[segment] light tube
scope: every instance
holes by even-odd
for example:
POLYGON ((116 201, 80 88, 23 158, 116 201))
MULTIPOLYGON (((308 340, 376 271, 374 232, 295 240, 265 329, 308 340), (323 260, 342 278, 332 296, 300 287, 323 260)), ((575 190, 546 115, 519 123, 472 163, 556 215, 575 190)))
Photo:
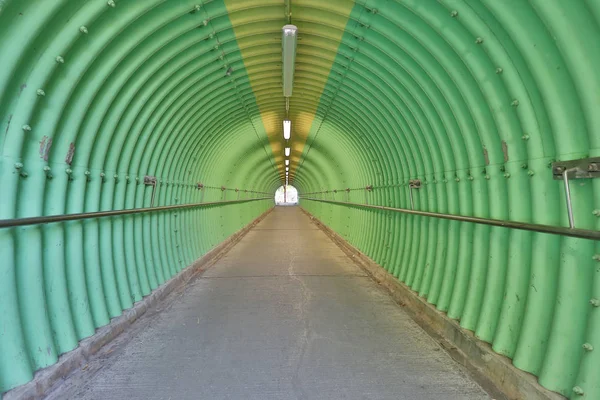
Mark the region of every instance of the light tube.
POLYGON ((284 120, 283 122, 284 138, 285 140, 289 140, 291 136, 291 121, 289 120, 284 120))
POLYGON ((283 84, 283 93, 284 97, 291 97, 292 95, 294 73, 297 42, 297 27, 293 25, 285 25, 282 29, 282 62, 283 84))
POLYGON ((285 165, 288 166, 289 166, 289 159, 286 159, 285 161, 285 165))
POLYGON ((285 156, 288 157, 290 156, 291 149, 288 147, 286 147, 285 150, 285 156))

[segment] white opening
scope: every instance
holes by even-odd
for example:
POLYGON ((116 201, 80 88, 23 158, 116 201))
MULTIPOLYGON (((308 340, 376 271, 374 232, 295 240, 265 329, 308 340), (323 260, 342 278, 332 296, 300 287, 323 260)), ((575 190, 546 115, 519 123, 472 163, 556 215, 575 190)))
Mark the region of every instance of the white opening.
POLYGON ((298 205, 298 192, 296 188, 292 186, 288 185, 284 185, 277 190, 275 194, 275 201, 276 205, 281 206, 298 205))

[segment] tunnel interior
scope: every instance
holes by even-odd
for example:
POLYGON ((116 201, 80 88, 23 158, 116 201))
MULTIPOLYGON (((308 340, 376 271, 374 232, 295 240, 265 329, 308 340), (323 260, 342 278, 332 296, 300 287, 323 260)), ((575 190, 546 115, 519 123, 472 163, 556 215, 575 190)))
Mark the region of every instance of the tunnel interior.
MULTIPOLYGON (((0 9, 0 220, 204 203, 203 207, 169 208, 152 212, 0 228, 0 393, 30 381, 36 371, 56 363, 58 359, 220 243, 273 207, 274 192, 287 182, 297 188, 303 208, 498 353, 509 358, 514 367, 533 374, 542 386, 568 397, 600 398, 600 318, 600 241, 367 208, 361 204, 565 228, 570 227, 563 181, 554 178, 553 163, 600 157, 600 2, 596 0, 329 0, 145 0, 1 0, 0 9), (293 93, 287 106, 282 93, 282 26, 291 23, 298 27, 293 93), (282 123, 291 120, 291 140, 282 137, 282 123)), ((575 229, 600 231, 600 179, 576 179, 569 185, 575 229)))

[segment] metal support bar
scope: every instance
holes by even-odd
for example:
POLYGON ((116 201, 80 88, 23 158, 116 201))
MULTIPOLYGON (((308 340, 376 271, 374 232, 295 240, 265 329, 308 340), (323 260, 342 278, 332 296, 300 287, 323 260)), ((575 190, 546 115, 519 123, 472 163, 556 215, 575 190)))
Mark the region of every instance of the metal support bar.
POLYGON ((565 191, 567 210, 570 229, 574 229, 574 221, 572 205, 571 195, 569 183, 569 177, 568 175, 570 171, 568 169, 563 172, 563 178, 565 191))
POLYGON ((302 196, 302 200, 316 201, 353 207, 362 208, 376 209, 437 218, 488 225, 544 233, 594 240, 600 240, 600 231, 560 227, 538 224, 482 218, 438 213, 412 210, 382 206, 370 205, 337 201, 321 200, 302 196))
POLYGON ((70 214, 34 217, 0 220, 0 228, 8 228, 69 221, 126 215, 182 209, 202 207, 228 205, 232 204, 249 202, 263 200, 272 200, 272 197, 264 197, 260 198, 202 203, 195 203, 179 205, 161 206, 144 208, 117 210, 70 214))
POLYGON ((411 209, 414 210, 414 205, 413 194, 412 190, 421 188, 421 181, 419 180, 410 180, 409 183, 409 189, 410 199, 411 209))
POLYGON ((554 180, 563 180, 564 184, 569 225, 571 229, 575 228, 572 204, 572 201, 569 181, 575 179, 587 179, 600 178, 600 157, 592 157, 594 158, 589 158, 573 160, 557 161, 552 163, 552 172, 554 180))
POLYGON ((291 24, 292 13, 291 12, 291 0, 285 0, 285 17, 287 20, 289 25, 290 24, 291 24))
POLYGON ((568 170, 569 179, 581 179, 600 178, 600 157, 591 158, 563 161, 557 161, 552 164, 552 172, 554 180, 562 180, 564 172, 568 170))
POLYGON ((157 178, 154 176, 145 176, 144 179, 144 184, 148 186, 153 186, 151 198, 151 202, 150 207, 153 207, 155 195, 157 184, 157 178))

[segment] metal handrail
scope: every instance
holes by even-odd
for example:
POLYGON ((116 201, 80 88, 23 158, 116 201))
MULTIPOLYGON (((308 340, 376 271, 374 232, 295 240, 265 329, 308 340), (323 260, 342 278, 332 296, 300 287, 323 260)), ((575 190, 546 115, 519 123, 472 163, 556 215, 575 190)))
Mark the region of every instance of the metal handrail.
POLYGON ((125 215, 181 209, 220 205, 225 205, 255 201, 261 200, 272 199, 271 197, 262 197, 262 198, 212 202, 196 203, 177 205, 162 206, 142 208, 116 210, 68 214, 21 218, 0 220, 0 228, 7 228, 69 221, 90 219, 97 218, 125 215))
POLYGON ((299 196, 300 199, 347 206, 398 212, 408 214, 452 220, 466 222, 524 230, 586 239, 595 240, 600 240, 600 231, 561 227, 547 225, 519 222, 458 215, 446 214, 397 208, 382 206, 329 200, 317 199, 299 196))

